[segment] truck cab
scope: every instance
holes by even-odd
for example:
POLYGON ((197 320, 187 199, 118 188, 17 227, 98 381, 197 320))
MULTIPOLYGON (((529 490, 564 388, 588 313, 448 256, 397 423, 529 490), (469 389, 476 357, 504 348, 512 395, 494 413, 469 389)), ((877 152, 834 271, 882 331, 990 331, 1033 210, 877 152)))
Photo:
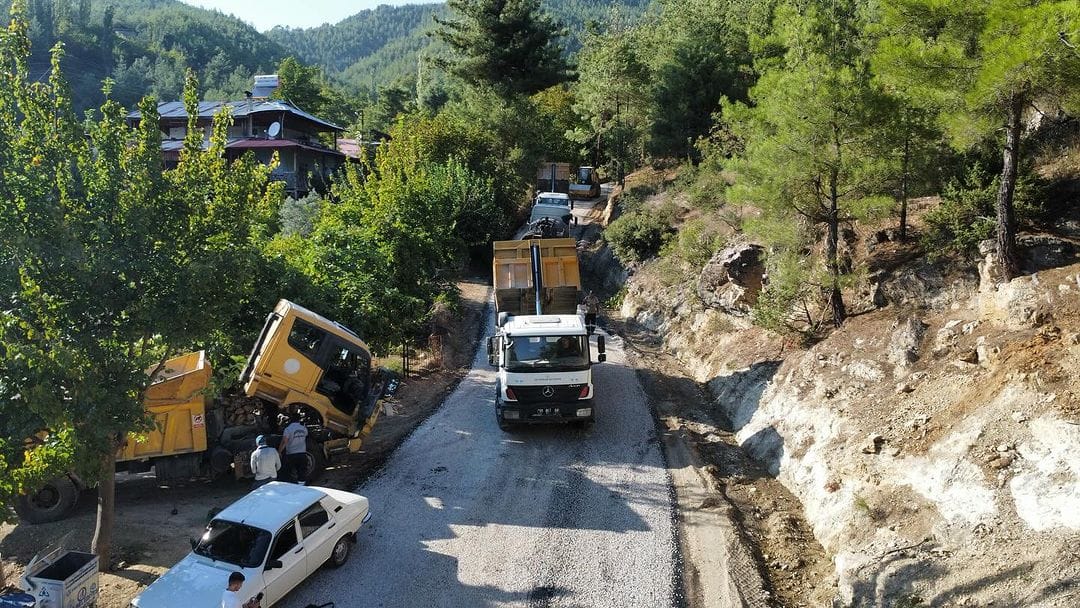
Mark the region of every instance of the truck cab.
POLYGON ((315 458, 359 449, 362 437, 369 433, 379 414, 378 400, 383 397, 389 378, 387 374, 372 369, 370 350, 361 338, 351 330, 283 298, 268 317, 240 378, 245 395, 259 399, 281 414, 295 411, 300 413, 314 440, 322 446, 315 458))
MULTIPOLYGON (((505 318, 496 335, 488 339, 488 362, 497 368, 495 405, 497 423, 506 431, 514 424, 572 422, 584 426, 595 421, 593 401, 594 391, 591 373, 593 346, 582 318, 577 315, 529 315, 505 318)), ((604 336, 596 336, 597 363, 606 361, 604 336)))

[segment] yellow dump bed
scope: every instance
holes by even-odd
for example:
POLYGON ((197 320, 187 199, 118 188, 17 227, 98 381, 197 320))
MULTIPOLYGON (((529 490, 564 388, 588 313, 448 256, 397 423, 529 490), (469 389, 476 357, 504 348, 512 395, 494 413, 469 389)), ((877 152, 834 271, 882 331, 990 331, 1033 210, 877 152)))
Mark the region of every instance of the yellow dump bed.
POLYGON ((207 447, 206 424, 206 399, 205 390, 209 383, 212 371, 202 350, 185 354, 168 360, 154 377, 144 396, 144 406, 154 419, 156 428, 142 437, 132 435, 128 437, 118 456, 118 461, 132 460, 181 453, 205 451, 207 447))
POLYGON ((493 243, 493 277, 496 299, 496 311, 514 314, 536 314, 535 293, 533 288, 531 247, 534 243, 539 246, 542 272, 542 283, 544 290, 542 302, 544 314, 575 314, 581 282, 575 240, 571 238, 555 239, 536 239, 513 241, 497 241, 493 243))

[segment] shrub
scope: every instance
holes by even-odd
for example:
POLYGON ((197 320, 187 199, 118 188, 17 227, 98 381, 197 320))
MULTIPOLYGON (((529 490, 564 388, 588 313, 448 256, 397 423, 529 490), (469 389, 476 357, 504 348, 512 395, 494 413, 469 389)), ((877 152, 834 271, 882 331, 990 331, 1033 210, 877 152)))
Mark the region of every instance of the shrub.
POLYGON ((279 211, 281 226, 281 231, 284 236, 298 235, 305 238, 310 235, 321 211, 323 202, 320 196, 314 191, 299 200, 289 197, 284 200, 279 211))
POLYGON ((673 257, 695 271, 701 269, 725 243, 725 239, 720 231, 720 227, 710 223, 700 218, 695 218, 682 225, 674 238, 670 240, 664 250, 662 255, 673 257))
POLYGON ((611 223, 605 231, 604 238, 610 244, 615 255, 622 263, 639 262, 656 255, 675 231, 673 226, 670 212, 644 209, 626 214, 611 223))
MULTIPOLYGON (((927 231, 923 238, 923 245, 926 250, 933 253, 946 251, 966 253, 976 250, 979 242, 993 237, 996 229, 996 202, 1001 176, 990 177, 985 170, 976 166, 969 169, 962 178, 950 181, 943 190, 941 204, 926 215, 927 231)), ((1014 207, 1018 222, 1029 220, 1038 214, 1041 186, 1033 175, 1025 172, 1019 176, 1014 195, 1014 207)))

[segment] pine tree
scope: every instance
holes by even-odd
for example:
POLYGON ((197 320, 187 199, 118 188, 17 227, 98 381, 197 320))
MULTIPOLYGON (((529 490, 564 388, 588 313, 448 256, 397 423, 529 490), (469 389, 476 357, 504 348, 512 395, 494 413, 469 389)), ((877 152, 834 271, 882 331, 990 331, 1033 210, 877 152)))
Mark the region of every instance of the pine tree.
POLYGON ((879 197, 881 168, 870 152, 883 97, 873 85, 863 54, 855 1, 806 6, 800 14, 787 7, 778 14, 778 30, 788 49, 781 63, 766 70, 749 94, 754 107, 728 104, 722 109, 734 132, 746 146, 742 155, 732 166, 739 175, 729 198, 760 206, 763 211, 762 225, 795 247, 801 246, 802 238, 792 237, 791 226, 800 222, 824 228, 826 281, 823 287, 834 324, 839 326, 848 316, 842 295, 842 278, 849 270, 840 255, 840 227, 878 211, 887 202, 879 197))
POLYGON ((998 273, 1005 281, 1018 275, 1019 269, 1015 239, 1016 225, 1013 199, 1022 152, 1021 146, 1026 113, 1034 110, 1034 104, 1058 103, 1075 94, 1080 84, 1080 57, 1072 47, 1080 36, 1080 4, 1072 0, 1035 0, 1029 3, 1012 0, 987 0, 973 3, 966 0, 884 0, 883 27, 885 35, 876 54, 876 64, 883 77, 909 96, 930 98, 943 108, 942 121, 958 147, 966 147, 996 136, 999 130, 1005 131, 1001 142, 1002 168, 996 204, 998 261, 998 273))
POLYGON ((568 68, 559 39, 564 33, 547 14, 542 12, 539 0, 449 0, 448 5, 457 15, 456 19, 434 18, 440 26, 434 34, 449 46, 455 57, 437 62, 470 85, 490 87, 503 97, 534 94, 567 79, 568 68))

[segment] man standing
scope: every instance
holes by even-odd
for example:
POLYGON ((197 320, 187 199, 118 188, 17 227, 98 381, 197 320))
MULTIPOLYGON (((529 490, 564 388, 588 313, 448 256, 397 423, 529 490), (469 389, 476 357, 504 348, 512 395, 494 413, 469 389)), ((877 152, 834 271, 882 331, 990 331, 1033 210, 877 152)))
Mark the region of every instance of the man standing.
POLYGON ((259 435, 256 439, 257 449, 251 453, 250 466, 255 479, 252 488, 253 490, 259 487, 277 479, 278 472, 281 468, 281 461, 278 450, 269 446, 265 435, 259 435))
POLYGON ((222 596, 221 608, 259 608, 261 604, 262 593, 241 604, 239 592, 245 580, 245 576, 240 571, 235 571, 230 574, 227 587, 222 596))
POLYGON ((286 426, 283 432, 282 444, 285 456, 285 463, 292 474, 292 480, 301 485, 305 484, 306 480, 308 459, 306 454, 307 450, 306 442, 308 434, 308 429, 301 421, 300 412, 293 412, 290 416, 290 424, 286 426))
POLYGON ((600 304, 599 298, 590 290, 586 295, 583 302, 585 306, 585 321, 587 332, 590 336, 594 331, 598 314, 599 314, 600 304))

